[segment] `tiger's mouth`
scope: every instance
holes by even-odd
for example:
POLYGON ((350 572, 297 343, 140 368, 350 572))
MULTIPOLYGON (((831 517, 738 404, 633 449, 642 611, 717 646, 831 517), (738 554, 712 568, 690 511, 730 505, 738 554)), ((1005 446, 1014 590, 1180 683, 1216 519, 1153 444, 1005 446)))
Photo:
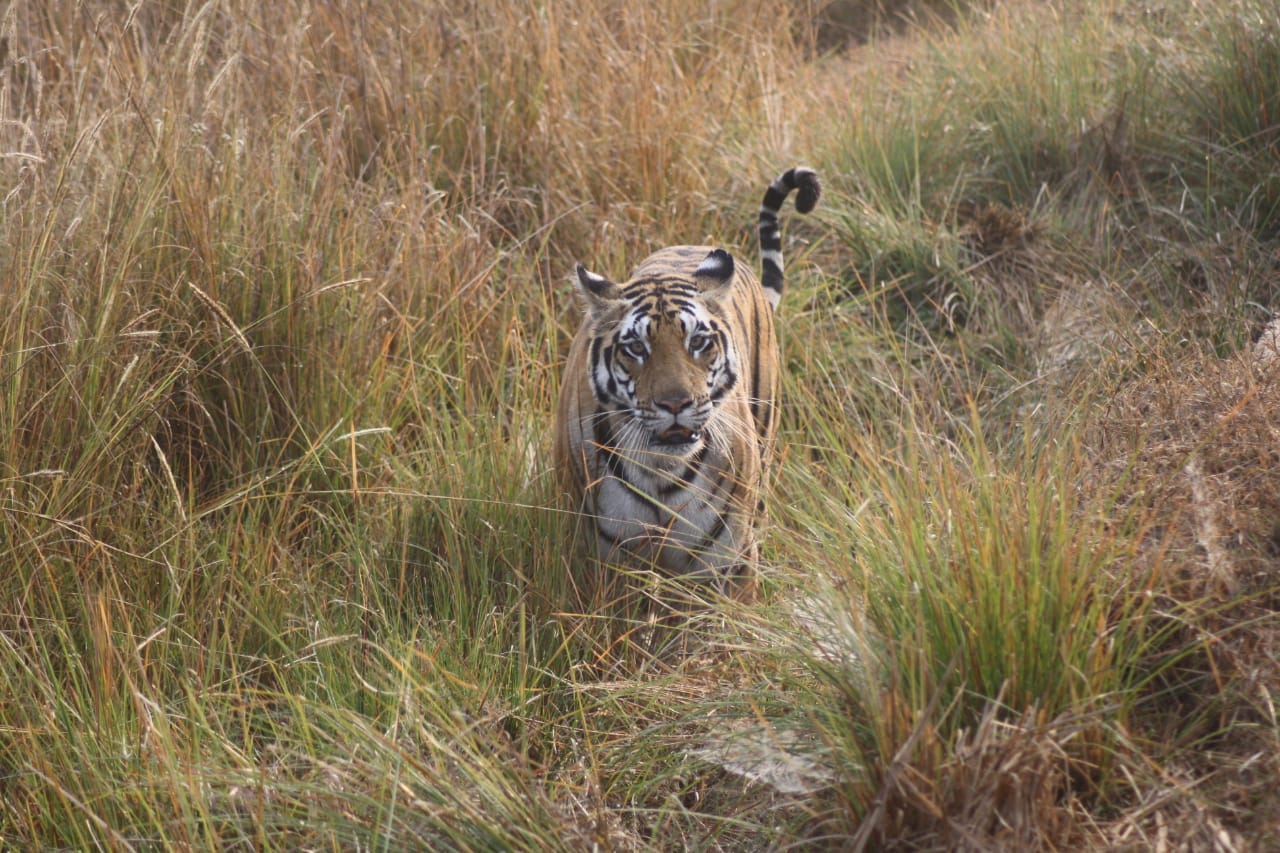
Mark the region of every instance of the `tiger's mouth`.
POLYGON ((698 442, 701 438, 701 431, 684 427, 676 426, 654 435, 653 444, 668 447, 681 447, 698 442))

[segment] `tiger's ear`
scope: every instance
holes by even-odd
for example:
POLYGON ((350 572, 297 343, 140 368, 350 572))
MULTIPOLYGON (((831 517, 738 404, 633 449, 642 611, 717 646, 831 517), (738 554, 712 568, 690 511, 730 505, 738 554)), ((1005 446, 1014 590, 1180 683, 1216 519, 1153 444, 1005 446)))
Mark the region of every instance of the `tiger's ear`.
POLYGON ((729 284, 733 279, 735 266, 733 257, 727 251, 718 248, 712 250, 696 269, 694 275, 702 291, 716 290, 729 284))
POLYGON ((580 262, 576 267, 576 276, 584 307, 590 313, 601 309, 620 298, 620 289, 618 285, 604 277, 589 271, 580 262))

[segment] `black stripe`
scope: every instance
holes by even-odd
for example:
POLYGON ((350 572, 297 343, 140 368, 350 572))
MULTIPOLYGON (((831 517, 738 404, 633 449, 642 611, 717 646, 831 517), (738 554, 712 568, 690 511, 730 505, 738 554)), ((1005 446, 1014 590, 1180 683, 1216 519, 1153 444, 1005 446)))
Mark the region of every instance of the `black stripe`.
POLYGON ((726 367, 725 372, 726 378, 724 384, 714 390, 709 394, 708 399, 713 403, 718 403, 725 398, 727 394, 735 388, 738 382, 738 375, 734 372, 726 367))
POLYGON ((716 518, 716 522, 708 533, 704 535, 699 547, 698 551, 702 553, 708 553, 713 545, 715 545, 728 526, 728 517, 731 507, 726 503, 721 509, 715 510, 716 518))
POLYGON ((597 373, 596 369, 596 365, 600 363, 603 345, 603 339, 597 338, 592 340, 589 351, 588 362, 589 379, 593 392, 598 401, 602 401, 605 399, 603 391, 598 385, 596 378, 597 373))
POLYGON ((622 479, 621 474, 623 461, 621 455, 617 450, 616 439, 612 426, 606 417, 598 417, 593 430, 593 436, 599 455, 603 457, 606 475, 622 479))
POLYGON ((625 286, 624 296, 630 297, 646 288, 677 288, 690 292, 696 292, 696 288, 688 280, 693 271, 673 271, 659 275, 648 275, 643 278, 627 282, 625 286))
POLYGON ((752 414, 758 429, 761 422, 760 401, 761 359, 766 355, 761 345, 762 338, 761 327, 761 312, 753 302, 753 326, 754 334, 752 347, 753 353, 753 369, 750 401, 752 414))
POLYGON ((601 452, 604 457, 606 475, 627 482, 624 476, 623 467, 624 457, 614 446, 608 446, 601 452))
POLYGON ((715 514, 716 522, 710 531, 703 533, 700 545, 694 549, 689 549, 689 554, 707 553, 709 545, 714 545, 727 526, 727 517, 732 508, 733 491, 724 492, 721 488, 725 480, 726 472, 722 472, 707 495, 703 500, 704 505, 715 514), (712 499, 717 499, 714 504, 712 499))
MULTIPOLYGON (((734 301, 732 305, 737 323, 739 328, 745 332, 748 326, 741 301, 734 301)), ((749 341, 735 341, 740 345, 744 345, 749 344, 749 341)))
POLYGON ((687 463, 685 468, 679 477, 669 480, 660 486, 656 497, 664 499, 681 489, 692 486, 701 470, 707 449, 705 442, 687 463))
POLYGON ((765 443, 767 442, 774 431, 774 421, 776 420, 777 408, 775 401, 771 398, 767 403, 761 402, 761 408, 765 410, 764 416, 757 419, 757 426, 762 452, 765 443))
MULTIPOLYGON (((744 335, 748 326, 743 306, 740 301, 735 301, 731 305, 738 328, 743 330, 744 335)), ((731 344, 737 346, 740 359, 744 354, 741 348, 751 346, 751 342, 747 340, 733 340, 725 344, 726 348, 731 344)), ((750 354, 753 360, 752 365, 753 374, 751 381, 753 386, 757 382, 756 373, 758 369, 758 361, 759 355, 758 351, 750 354)), ((726 390, 736 385, 737 377, 730 372, 734 382, 726 386, 726 390)), ((754 395, 751 388, 747 388, 753 399, 751 405, 754 416, 754 395)), ((726 338, 732 337, 726 334, 726 338)))
MULTIPOLYGON (((770 184, 763 197, 759 214, 759 233, 761 252, 781 251, 782 243, 778 216, 786 199, 792 190, 799 190, 795 205, 798 212, 807 213, 813 209, 821 195, 821 187, 816 174, 811 169, 796 167, 786 171, 770 184)), ((782 294, 784 285, 783 271, 773 260, 761 258, 761 285, 767 290, 782 294)))

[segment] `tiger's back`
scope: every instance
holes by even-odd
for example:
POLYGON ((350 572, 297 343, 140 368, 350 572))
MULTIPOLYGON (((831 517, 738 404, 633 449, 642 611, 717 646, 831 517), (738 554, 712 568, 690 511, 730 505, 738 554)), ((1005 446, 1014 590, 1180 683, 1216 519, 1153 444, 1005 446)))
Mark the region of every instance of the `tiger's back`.
POLYGON ((704 583, 743 597, 751 597, 763 507, 762 486, 769 467, 776 430, 780 364, 773 315, 783 285, 778 211, 789 192, 798 188, 797 209, 807 213, 821 194, 816 175, 808 169, 790 169, 770 185, 760 211, 762 274, 760 279, 721 248, 679 245, 660 250, 641 262, 627 282, 618 285, 579 266, 577 277, 586 310, 566 363, 555 434, 556 465, 566 491, 593 527, 599 557, 704 583))

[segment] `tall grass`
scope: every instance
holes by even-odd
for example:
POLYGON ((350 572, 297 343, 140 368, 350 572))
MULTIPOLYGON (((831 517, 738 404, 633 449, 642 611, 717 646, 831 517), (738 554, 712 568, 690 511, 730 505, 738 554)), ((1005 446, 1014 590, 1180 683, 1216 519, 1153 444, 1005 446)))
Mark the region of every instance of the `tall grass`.
MULTIPOLYGON (((1254 306, 1272 304, 1273 206, 1269 201, 1271 37, 1249 2, 1184 25, 1115 8, 957 9, 951 17, 819 56, 811 4, 717 3, 205 3, 12 3, 0 22, 0 476, 0 628, 0 840, 17 848, 749 849, 793 845, 1099 844, 1166 818, 1148 801, 1199 738, 1237 734, 1200 723, 1160 746, 1152 685, 1192 704, 1190 685, 1245 676, 1213 669, 1228 643, 1223 601, 1184 600, 1186 566, 1162 560, 1174 521, 1141 467, 1143 435, 1109 438, 1098 413, 1128 380, 1176 370, 1168 339, 1204 334, 1213 358, 1247 344, 1254 306), (564 277, 575 259, 620 276, 657 245, 716 240, 752 258, 754 206, 770 174, 800 160, 817 166, 829 188, 820 220, 788 224, 789 291, 782 314, 788 397, 760 607, 715 602, 673 628, 599 608, 547 465, 552 403, 573 314, 564 277), (1083 323, 1101 324, 1102 360, 1062 365, 1046 355, 1047 321, 1066 292, 1123 294, 1083 323), (1107 448, 1119 443, 1132 470, 1117 479, 1107 448)), ((1259 828, 1188 796, 1178 800, 1206 833, 1259 828)))

